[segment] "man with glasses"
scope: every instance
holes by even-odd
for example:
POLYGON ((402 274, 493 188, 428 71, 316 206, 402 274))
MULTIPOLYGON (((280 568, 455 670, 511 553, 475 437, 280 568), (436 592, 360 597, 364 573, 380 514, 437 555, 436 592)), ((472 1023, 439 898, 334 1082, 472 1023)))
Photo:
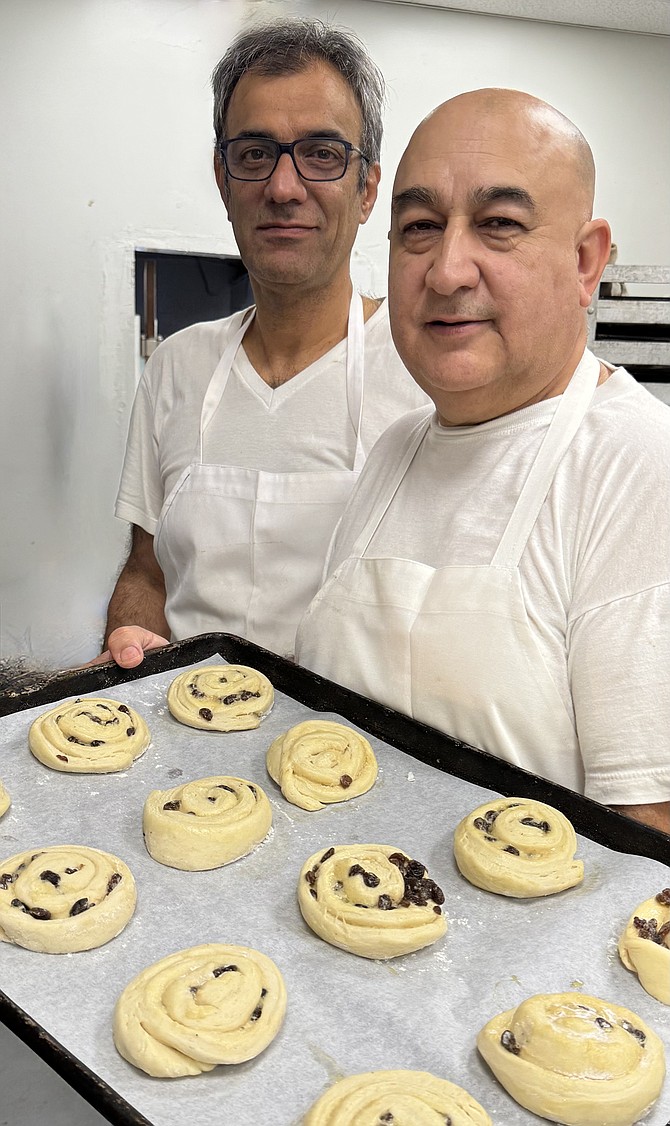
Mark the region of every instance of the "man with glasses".
POLYGON ((427 401, 404 369, 391 343, 385 302, 359 296, 351 287, 350 258, 358 227, 368 219, 377 195, 384 89, 380 73, 352 34, 309 20, 287 20, 240 34, 214 70, 215 176, 254 294, 255 306, 222 321, 193 325, 165 341, 149 360, 135 400, 116 514, 133 525, 132 547, 109 604, 105 654, 128 668, 139 664, 146 649, 214 629, 238 634, 284 655, 292 654, 296 624, 319 584, 329 540, 366 457, 379 434, 401 414, 427 401))

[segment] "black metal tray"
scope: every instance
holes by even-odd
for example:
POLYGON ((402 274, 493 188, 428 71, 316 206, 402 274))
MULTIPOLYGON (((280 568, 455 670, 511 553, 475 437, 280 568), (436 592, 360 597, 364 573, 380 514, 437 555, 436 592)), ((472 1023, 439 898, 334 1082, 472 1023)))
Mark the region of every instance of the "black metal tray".
MULTIPOLYGON (((129 671, 110 664, 48 675, 38 689, 0 692, 0 716, 41 705, 47 705, 68 696, 90 693, 205 660, 216 654, 224 654, 227 661, 253 666, 269 677, 275 688, 315 711, 335 712, 387 743, 444 772, 507 796, 532 797, 560 809, 572 822, 578 833, 615 851, 647 857, 670 866, 670 836, 633 821, 574 792, 500 760, 314 674, 246 640, 229 634, 209 633, 148 653, 140 667, 129 671)), ((117 1126, 152 1126, 149 1121, 0 991, 0 1019, 105 1117, 117 1126)))

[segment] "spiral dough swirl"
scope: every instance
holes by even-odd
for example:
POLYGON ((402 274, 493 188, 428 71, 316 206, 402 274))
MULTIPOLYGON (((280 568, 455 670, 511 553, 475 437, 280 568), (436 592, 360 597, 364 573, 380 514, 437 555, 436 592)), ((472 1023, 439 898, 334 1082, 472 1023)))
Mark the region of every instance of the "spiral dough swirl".
POLYGON ((513 797, 493 800, 481 805, 459 823, 454 833, 454 854, 459 870, 470 883, 485 890, 513 897, 523 898, 549 895, 581 883, 584 873, 583 862, 574 859, 577 843, 573 826, 558 810, 538 801, 513 797))
POLYGON ((640 983, 649 994, 666 1005, 670 1005, 670 888, 665 888, 655 896, 641 903, 631 917, 619 941, 618 950, 621 959, 626 968, 637 973, 640 983))
POLYGON ((152 857, 161 863, 181 870, 194 871, 212 869, 229 863, 248 853, 267 835, 272 821, 271 807, 265 794, 260 787, 238 777, 215 776, 195 780, 169 790, 151 792, 144 803, 143 825, 146 847, 152 857))
POLYGON ((195 1075, 211 1070, 219 1064, 234 1064, 253 1059, 268 1046, 280 1029, 286 1009, 286 993, 283 979, 276 965, 265 955, 249 948, 219 944, 207 944, 175 952, 143 970, 124 989, 116 1004, 113 1022, 114 1040, 120 1055, 149 1075, 160 1077, 195 1075))
POLYGON ((246 666, 221 664, 187 670, 176 677, 169 686, 167 697, 168 707, 175 719, 186 725, 201 729, 220 731, 231 731, 255 729, 271 709, 274 701, 274 690, 269 680, 257 670, 246 666))
POLYGON ((336 846, 313 855, 304 864, 299 878, 298 901, 304 919, 315 933, 334 946, 368 958, 386 959, 421 949, 444 935, 448 926, 441 910, 444 894, 427 873, 424 865, 391 846, 361 844, 336 846))
POLYGON ((133 876, 123 861, 111 854, 84 846, 62 845, 23 852, 0 863, 0 939, 36 951, 55 954, 77 952, 101 946, 122 931, 133 914, 136 902, 136 890, 133 876))
POLYGON ((108 773, 126 769, 145 751, 151 740, 146 723, 135 711, 126 705, 107 698, 84 698, 62 704, 35 719, 29 730, 29 746, 33 755, 45 765, 57 771, 85 773, 108 773))
POLYGON ((395 1126, 461 1126, 492 1126, 491 1119, 481 1106, 461 1087, 426 1072, 402 1070, 363 1073, 342 1079, 327 1090, 312 1107, 304 1119, 304 1126, 370 1126, 374 1124, 391 1123, 395 1126))
POLYGON ((478 1049, 501 1084, 518 1103, 534 1113, 567 1126, 631 1126, 649 1110, 659 1095, 665 1072, 663 1044, 642 1020, 628 1009, 579 993, 536 995, 491 1020, 481 1031, 477 1040, 478 1049))
POLYGON ((377 762, 368 740, 347 726, 331 721, 313 720, 298 724, 273 741, 267 753, 267 768, 270 775, 280 786, 284 797, 294 805, 307 810, 315 811, 328 804, 344 801, 367 792, 373 785, 377 776, 377 762))

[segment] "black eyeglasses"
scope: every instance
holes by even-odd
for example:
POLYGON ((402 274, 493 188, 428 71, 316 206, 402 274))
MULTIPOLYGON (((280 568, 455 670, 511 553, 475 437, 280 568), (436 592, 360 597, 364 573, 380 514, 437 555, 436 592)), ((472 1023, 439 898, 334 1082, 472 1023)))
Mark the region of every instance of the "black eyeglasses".
POLYGON ((307 181, 333 181, 342 178, 346 172, 351 154, 356 153, 362 160, 369 161, 368 157, 347 141, 324 137, 309 137, 297 139, 290 143, 281 143, 271 138, 259 136, 236 137, 219 143, 219 151, 229 175, 234 179, 246 181, 264 181, 272 176, 281 156, 286 152, 290 155, 298 175, 307 181))

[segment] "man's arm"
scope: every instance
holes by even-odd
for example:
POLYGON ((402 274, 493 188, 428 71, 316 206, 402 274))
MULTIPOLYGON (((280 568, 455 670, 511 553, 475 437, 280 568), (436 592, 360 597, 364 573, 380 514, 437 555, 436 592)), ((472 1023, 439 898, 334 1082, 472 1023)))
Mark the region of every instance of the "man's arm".
POLYGON ((610 807, 623 815, 666 833, 670 835, 670 802, 662 802, 653 804, 612 806, 610 807))
POLYGON ((168 644, 169 629, 165 616, 165 588, 164 577, 153 550, 153 537, 138 525, 133 525, 131 548, 126 562, 120 574, 110 600, 105 633, 105 651, 90 664, 97 664, 114 659, 122 667, 132 668, 141 663, 145 651, 168 644))

